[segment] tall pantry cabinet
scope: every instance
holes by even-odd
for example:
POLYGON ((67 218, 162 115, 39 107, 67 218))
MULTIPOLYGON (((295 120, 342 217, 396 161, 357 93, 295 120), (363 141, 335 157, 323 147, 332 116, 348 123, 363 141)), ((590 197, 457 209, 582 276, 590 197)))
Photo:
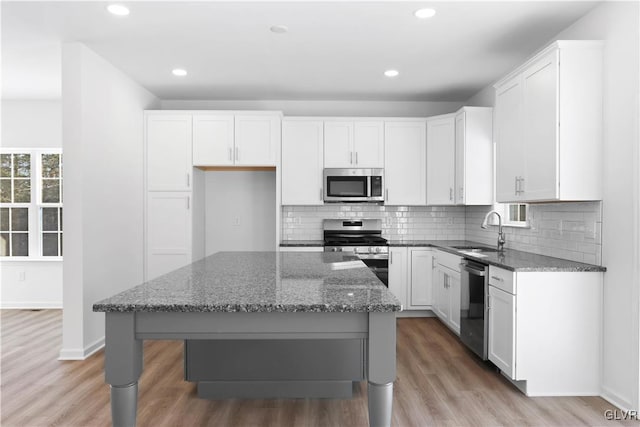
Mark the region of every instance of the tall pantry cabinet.
POLYGON ((192 167, 192 114, 181 114, 173 112, 149 111, 145 113, 145 178, 146 201, 145 206, 145 280, 150 280, 187 264, 204 256, 204 172, 192 167))

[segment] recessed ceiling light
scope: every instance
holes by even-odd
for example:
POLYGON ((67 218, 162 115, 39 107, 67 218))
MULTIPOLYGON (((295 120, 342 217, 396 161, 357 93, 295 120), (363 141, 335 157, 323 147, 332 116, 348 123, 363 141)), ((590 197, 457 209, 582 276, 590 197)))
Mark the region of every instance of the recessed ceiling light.
POLYGON ((122 5, 116 4, 112 4, 108 6, 107 5, 107 10, 114 15, 123 16, 129 15, 130 12, 128 8, 122 5))
POLYGON ((385 76, 390 77, 396 77, 400 74, 399 73, 397 70, 391 69, 390 70, 386 70, 384 73, 385 76))
POLYGON ((270 31, 274 33, 280 34, 287 33, 288 31, 288 27, 284 25, 273 25, 275 26, 270 27, 270 31))
POLYGON ((417 18, 424 19, 430 18, 434 16, 437 12, 433 9, 429 8, 424 8, 415 11, 414 14, 417 18))
POLYGON ((172 74, 176 76, 182 77, 187 75, 187 71, 183 69, 178 69, 178 68, 172 70, 172 74))

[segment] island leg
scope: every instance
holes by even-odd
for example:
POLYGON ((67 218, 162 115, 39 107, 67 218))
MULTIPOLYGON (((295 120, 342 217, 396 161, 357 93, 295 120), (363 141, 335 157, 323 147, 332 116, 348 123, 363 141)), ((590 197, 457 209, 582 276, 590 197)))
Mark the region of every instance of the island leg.
POLYGON ((393 395, 393 382, 396 376, 396 317, 394 312, 377 313, 372 311, 369 315, 368 360, 368 396, 369 424, 373 427, 389 427, 391 423, 393 395))
POLYGON ((137 402, 138 380, 142 371, 143 357, 142 340, 135 339, 135 313, 106 312, 105 362, 105 380, 111 387, 111 401, 112 423, 113 427, 133 427, 136 423, 137 402))

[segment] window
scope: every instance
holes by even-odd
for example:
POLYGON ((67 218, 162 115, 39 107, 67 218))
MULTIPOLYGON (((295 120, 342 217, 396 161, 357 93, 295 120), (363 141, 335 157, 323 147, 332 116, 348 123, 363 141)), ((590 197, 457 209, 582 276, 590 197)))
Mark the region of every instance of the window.
MULTIPOLYGON (((502 215, 503 226, 516 227, 521 227, 525 228, 529 227, 528 206, 527 204, 508 204, 496 203, 493 208, 502 215)), ((491 223, 493 225, 497 225, 498 223, 496 218, 492 216, 491 223)))
POLYGON ((4 149, 0 156, 0 257, 42 258, 62 257, 62 156, 60 150, 14 150, 4 149))

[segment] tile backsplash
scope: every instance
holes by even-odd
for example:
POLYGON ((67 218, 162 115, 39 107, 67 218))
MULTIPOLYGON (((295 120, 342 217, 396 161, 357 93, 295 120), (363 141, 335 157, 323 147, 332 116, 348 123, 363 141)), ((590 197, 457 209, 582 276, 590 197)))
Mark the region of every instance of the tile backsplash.
MULTIPOLYGON (((602 202, 568 202, 563 203, 533 204, 529 205, 529 228, 505 227, 506 241, 505 247, 539 254, 593 264, 601 265, 602 251, 602 202)), ((465 239, 488 244, 495 245, 497 238, 497 226, 492 226, 484 230, 480 226, 485 215, 491 208, 487 206, 466 207, 466 222, 465 239)))
POLYGON ((372 205, 341 205, 307 206, 283 206, 282 211, 282 240, 321 240, 323 231, 323 218, 372 218, 381 219, 383 237, 393 240, 412 239, 463 239, 465 231, 465 207, 447 207, 439 206, 417 207, 384 206, 372 205))
MULTIPOLYGON (((469 240, 492 245, 496 244, 497 234, 497 227, 490 227, 485 230, 480 227, 485 214, 490 210, 491 206, 444 206, 410 207, 366 205, 338 205, 317 206, 282 206, 282 240, 322 240, 322 219, 327 218, 378 218, 382 220, 382 231, 385 238, 393 240, 469 240)), ((533 204, 529 206, 530 228, 505 227, 506 239, 506 247, 508 248, 593 264, 601 265, 602 231, 602 202, 573 202, 565 203, 533 204)))

